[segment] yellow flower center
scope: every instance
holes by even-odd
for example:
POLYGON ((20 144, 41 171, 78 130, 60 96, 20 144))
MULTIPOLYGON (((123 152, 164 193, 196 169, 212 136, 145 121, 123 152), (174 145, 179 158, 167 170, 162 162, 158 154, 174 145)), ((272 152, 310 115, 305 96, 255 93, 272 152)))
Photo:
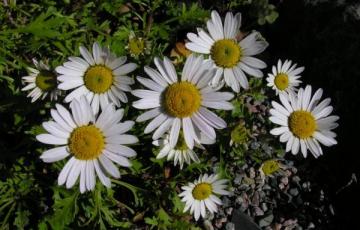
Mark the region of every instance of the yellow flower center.
POLYGON ((176 145, 174 149, 176 150, 180 150, 182 151, 187 150, 189 149, 185 141, 184 136, 182 131, 180 131, 177 144, 176 145))
POLYGON ((281 91, 286 89, 288 87, 289 83, 289 79, 287 74, 283 73, 280 73, 275 76, 274 83, 277 88, 277 89, 281 90, 281 91))
POLYGON ((204 200, 208 198, 212 193, 212 185, 208 183, 198 183, 194 188, 192 192, 193 197, 197 200, 204 200))
POLYGON ((85 86, 91 91, 99 94, 108 91, 111 86, 113 82, 113 76, 112 71, 108 68, 104 66, 100 65, 94 65, 96 66, 91 66, 86 72, 84 78, 85 86))
POLYGON ((131 38, 129 41, 128 46, 131 54, 138 55, 139 55, 144 51, 145 47, 145 41, 141 38, 131 38))
POLYGON ((41 70, 39 74, 36 77, 35 83, 37 87, 41 89, 43 91, 50 91, 56 88, 57 84, 57 80, 56 76, 53 72, 46 70, 41 70))
POLYGON ((199 90, 192 84, 188 82, 179 82, 171 85, 167 87, 163 95, 163 105, 167 113, 172 116, 181 118, 190 116, 200 108, 201 102, 201 96, 199 90))
POLYGON ((211 50, 210 54, 216 65, 225 68, 231 68, 238 64, 242 56, 242 52, 241 48, 235 40, 231 39, 222 39, 224 40, 219 40, 215 42, 211 48, 211 50))
POLYGON ((288 122, 289 128, 293 134, 297 137, 301 139, 304 139, 312 136, 315 131, 317 127, 316 121, 313 115, 309 112, 301 110, 299 110, 291 113, 288 119, 288 122))
POLYGON ((88 160, 97 158, 101 154, 105 144, 105 139, 102 133, 96 126, 92 125, 88 125, 86 126, 82 126, 75 129, 72 132, 69 139, 69 149, 72 154, 78 159, 83 160, 88 160))
POLYGON ((248 138, 249 131, 246 129, 245 124, 238 124, 231 132, 231 140, 235 143, 239 144, 243 144, 247 142, 248 138))
POLYGON ((277 171, 280 167, 278 162, 275 160, 268 160, 263 164, 262 168, 261 168, 265 175, 270 175, 277 171))

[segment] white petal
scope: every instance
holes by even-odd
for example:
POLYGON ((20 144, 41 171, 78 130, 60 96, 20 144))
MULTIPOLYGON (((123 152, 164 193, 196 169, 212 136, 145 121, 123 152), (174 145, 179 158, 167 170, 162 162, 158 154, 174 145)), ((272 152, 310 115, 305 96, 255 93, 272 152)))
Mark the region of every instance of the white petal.
POLYGON ((134 101, 132 105, 136 108, 139 109, 152 109, 158 107, 162 106, 161 105, 159 98, 149 98, 145 99, 141 99, 137 101, 134 101))
POLYGON ((227 85, 231 87, 234 92, 240 92, 240 88, 239 81, 236 80, 233 70, 231 69, 226 68, 225 70, 224 68, 224 78, 227 85))
POLYGON ((36 139, 41 142, 46 144, 59 145, 64 145, 68 143, 67 139, 59 137, 54 136, 50 134, 41 134, 36 136, 36 139))
POLYGON ((102 50, 98 43, 96 42, 94 42, 93 45, 93 54, 94 60, 96 64, 104 64, 104 61, 102 57, 102 50))
POLYGON ((148 88, 157 92, 161 92, 165 90, 165 89, 166 88, 161 85, 157 83, 152 80, 140 77, 137 77, 137 80, 143 85, 148 88))
POLYGON ((142 122, 153 118, 159 115, 161 112, 159 108, 155 108, 150 110, 146 112, 145 112, 138 117, 137 117, 136 121, 138 122, 142 122))
POLYGON ((331 146, 337 144, 337 142, 334 138, 327 136, 326 137, 323 133, 319 132, 315 132, 313 136, 321 143, 326 146, 331 146))
POLYGON ((136 156, 136 152, 132 149, 126 146, 117 144, 106 144, 106 150, 107 150, 114 153, 127 157, 131 157, 136 156))
POLYGON ((79 184, 80 189, 80 193, 84 193, 86 190, 86 162, 85 160, 84 164, 81 164, 80 175, 80 186, 79 184))
POLYGON ((171 77, 170 77, 166 71, 165 65, 163 61, 162 61, 157 57, 155 57, 154 60, 154 62, 158 70, 161 74, 163 79, 164 79, 170 84, 174 83, 174 82, 171 77))
POLYGON ((113 164, 111 160, 104 155, 100 155, 98 158, 101 163, 101 164, 103 167, 107 172, 109 174, 115 178, 119 178, 120 177, 120 173, 117 167, 113 164))
POLYGON ((138 138, 132 135, 123 134, 121 135, 117 135, 111 136, 106 138, 106 142, 108 143, 117 144, 133 144, 138 142, 139 141, 138 138))
POLYGON ((204 54, 208 54, 210 53, 210 49, 208 49, 204 47, 192 42, 189 42, 185 44, 185 47, 190 50, 194 52, 204 54))
POLYGON ((68 132, 64 129, 57 123, 53 121, 48 121, 50 122, 44 122, 42 125, 46 131, 47 131, 51 134, 57 137, 63 138, 67 139, 68 137, 69 139, 70 133, 68 132))
POLYGON ((58 147, 50 149, 44 152, 43 153, 40 157, 43 161, 48 163, 53 162, 55 162, 63 159, 70 155, 67 151, 66 149, 67 147, 65 146, 61 146, 63 147, 58 147))
POLYGON ((240 84, 244 89, 248 89, 249 87, 248 79, 247 78, 243 71, 242 72, 241 67, 237 66, 233 68, 234 73, 235 77, 240 84))
POLYGON ((70 170, 68 177, 66 181, 66 188, 71 188, 76 182, 79 177, 81 171, 82 165, 84 162, 79 160, 75 160, 75 161, 71 169, 70 170))
POLYGON ((168 76, 171 78, 172 82, 177 82, 178 80, 176 71, 174 66, 170 60, 166 57, 164 57, 164 65, 168 76))
POLYGON ((73 99, 77 99, 81 97, 79 96, 86 95, 89 91, 86 87, 85 85, 84 85, 74 90, 65 97, 65 102, 71 102, 73 99))
POLYGON ((146 134, 151 132, 161 125, 168 117, 167 115, 161 113, 148 124, 145 129, 144 132, 146 134))
POLYGON ((263 77, 263 73, 259 70, 255 68, 249 66, 243 63, 239 63, 240 68, 248 74, 255 77, 259 78, 263 77))
POLYGON ((135 123, 134 121, 125 121, 125 122, 111 126, 111 127, 103 131, 106 137, 118 134, 120 134, 124 133, 128 131, 132 128, 135 123))
POLYGON ((179 118, 175 118, 173 121, 172 127, 171 127, 169 139, 170 139, 169 142, 172 147, 175 147, 178 141, 178 138, 181 126, 181 120, 179 118))
POLYGON ((122 156, 116 154, 110 153, 112 152, 105 151, 104 154, 111 160, 124 167, 130 167, 131 165, 130 161, 126 158, 122 156))
POLYGON ((137 67, 138 66, 134 63, 128 63, 126 64, 121 66, 114 70, 113 69, 113 74, 116 75, 127 75, 129 73, 134 71, 137 67))
POLYGON ((220 102, 209 101, 203 100, 202 103, 203 106, 206 107, 212 108, 214 109, 231 110, 233 109, 233 105, 229 102, 224 102, 226 101, 220 102))
POLYGON ((90 65, 94 65, 95 63, 95 62, 92 56, 88 50, 83 46, 80 46, 79 48, 80 52, 83 57, 90 65))
POLYGON ((63 185, 66 181, 69 173, 75 162, 77 161, 75 157, 72 157, 65 165, 61 171, 58 177, 58 185, 63 185))
POLYGON ((289 130, 289 128, 287 127, 278 127, 280 128, 275 128, 270 131, 270 133, 273 135, 277 135, 275 136, 280 135, 281 135, 285 132, 288 132, 289 130))
POLYGON ((113 70, 119 67, 125 63, 127 59, 126 56, 122 56, 122 57, 117 58, 113 60, 113 61, 108 64, 108 67, 113 70))
POLYGON ((161 137, 166 132, 171 128, 172 123, 174 119, 170 118, 169 118, 164 122, 157 128, 153 134, 152 138, 154 139, 152 140, 155 140, 161 137))
POLYGON ((72 89, 78 87, 85 84, 84 83, 84 82, 82 78, 73 78, 75 79, 65 81, 59 84, 58 87, 59 89, 63 90, 67 90, 72 89))
POLYGON ((97 159, 94 159, 93 162, 95 170, 99 178, 103 185, 107 186, 105 187, 109 187, 111 186, 111 182, 109 178, 106 176, 105 175, 100 167, 100 166, 97 159))
POLYGON ((226 128, 227 125, 225 121, 219 117, 214 113, 207 109, 203 107, 200 107, 198 114, 210 125, 217 129, 221 129, 226 128))
POLYGON ((293 142, 291 152, 292 150, 292 154, 296 155, 298 153, 300 145, 299 140, 298 138, 295 138, 293 142))
POLYGON ((87 190, 91 190, 90 191, 94 189, 96 183, 96 179, 95 172, 94 164, 93 160, 88 160, 87 162, 86 160, 86 165, 85 169, 86 173, 86 186, 87 190))
POLYGON ((160 92, 152 91, 152 90, 136 89, 138 90, 133 90, 131 93, 135 96, 137 97, 146 99, 147 98, 157 98, 158 100, 162 99, 160 98, 161 96, 160 92))
POLYGON ((214 129, 210 126, 201 118, 196 114, 194 114, 191 119, 192 119, 195 125, 207 136, 211 139, 215 139, 216 138, 216 134, 214 129))
POLYGON ((259 59, 252 57, 246 56, 242 58, 241 57, 241 61, 245 63, 247 65, 254 68, 261 69, 265 68, 267 67, 266 63, 262 61, 259 59))
POLYGON ((159 84, 163 87, 167 87, 168 85, 168 83, 166 81, 157 70, 154 69, 147 66, 146 67, 145 65, 144 70, 148 76, 150 76, 153 80, 155 82, 159 84))
POLYGON ((190 149, 192 149, 194 145, 194 139, 193 135, 195 135, 194 128, 191 119, 188 117, 182 119, 183 129, 183 133, 185 141, 187 145, 190 149))

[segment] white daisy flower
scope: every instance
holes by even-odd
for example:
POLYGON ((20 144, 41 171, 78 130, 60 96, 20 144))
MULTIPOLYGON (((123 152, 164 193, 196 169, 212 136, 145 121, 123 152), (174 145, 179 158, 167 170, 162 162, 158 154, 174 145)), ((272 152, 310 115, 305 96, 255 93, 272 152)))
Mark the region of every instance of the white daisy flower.
MULTIPOLYGON (((174 165, 176 166, 179 162, 180 168, 181 169, 182 169, 185 162, 189 165, 190 165, 192 161, 197 163, 200 162, 199 158, 194 150, 189 148, 186 143, 182 132, 181 131, 177 142, 174 148, 169 143, 169 136, 167 133, 163 138, 153 141, 154 146, 159 146, 161 149, 159 153, 156 158, 159 159, 163 158, 167 156, 167 160, 174 160, 174 165)), ((208 138, 204 135, 200 133, 200 137, 201 143, 206 144, 213 144, 215 141, 208 138)), ((195 147, 199 148, 204 150, 204 147, 199 143, 195 142, 195 147)))
POLYGON ((327 98, 320 102, 323 91, 322 89, 318 89, 313 96, 311 86, 306 86, 305 91, 303 88, 299 89, 297 95, 292 93, 288 94, 280 94, 280 100, 282 105, 276 102, 272 102, 273 107, 270 111, 271 117, 269 118, 272 122, 281 126, 273 129, 269 132, 274 135, 280 135, 280 142, 287 142, 286 147, 286 152, 290 151, 294 154, 298 153, 300 148, 304 157, 307 157, 307 148, 316 158, 323 154, 322 149, 319 142, 326 146, 331 146, 338 143, 335 139, 336 135, 332 130, 339 125, 335 122, 340 118, 337 116, 329 116, 333 110, 333 106, 329 106, 331 99, 327 98))
POLYGON ((204 219, 206 216, 206 208, 212 214, 217 212, 217 205, 222 205, 222 201, 218 197, 217 195, 227 195, 231 194, 226 190, 228 179, 219 179, 219 176, 217 174, 209 175, 205 174, 200 176, 198 180, 196 180, 192 183, 190 183, 186 186, 182 186, 183 192, 178 195, 182 198, 182 202, 185 202, 185 207, 183 211, 184 213, 190 209, 190 213, 192 214, 194 213, 195 220, 199 220, 200 214, 204 219))
POLYGON ((301 76, 299 75, 304 71, 304 67, 300 67, 296 68, 297 64, 292 65, 292 61, 290 60, 285 60, 284 64, 279 58, 277 65, 272 67, 272 73, 268 73, 268 78, 266 79, 268 83, 267 86, 272 87, 275 91, 277 96, 280 93, 295 93, 297 90, 297 88, 301 82, 302 81, 298 80, 301 76))
POLYGON ((77 57, 69 57, 69 61, 64 63, 63 66, 59 66, 55 69, 60 75, 58 78, 61 83, 58 85, 59 89, 66 90, 75 89, 65 97, 65 102, 71 102, 74 98, 77 99, 84 94, 88 100, 95 114, 97 114, 99 110, 100 105, 102 110, 111 102, 120 108, 120 101, 124 103, 128 102, 128 98, 124 92, 131 91, 130 85, 134 83, 134 80, 126 75, 137 69, 137 65, 133 63, 124 64, 127 59, 125 56, 116 58, 117 57, 108 50, 110 49, 102 48, 95 42, 93 45, 92 54, 84 47, 80 45, 80 52, 83 58, 77 57))
POLYGON ((198 35, 192 33, 188 33, 187 36, 190 42, 186 43, 186 48, 194 52, 205 54, 209 54, 217 70, 216 74, 212 81, 212 85, 217 85, 223 75, 226 84, 232 88, 234 92, 239 92, 241 87, 245 89, 249 88, 249 84, 245 73, 255 77, 263 77, 263 73, 259 70, 266 67, 266 64, 262 61, 251 56, 256 55, 264 51, 268 45, 258 32, 253 32, 239 42, 237 41, 237 37, 241 24, 241 14, 237 13, 235 16, 229 12, 226 15, 223 27, 222 21, 219 15, 216 11, 212 11, 211 15, 211 19, 207 21, 207 27, 210 35, 202 29, 198 28, 198 35))
POLYGON ((66 183, 66 188, 71 188, 80 176, 80 192, 82 193, 88 190, 93 190, 96 183, 95 171, 102 184, 108 187, 112 186, 110 180, 106 174, 116 178, 120 178, 120 172, 113 162, 125 167, 131 167, 128 157, 136 156, 136 151, 124 145, 139 142, 135 136, 124 134, 134 126, 134 121, 127 121, 120 123, 124 113, 124 109, 115 110, 114 106, 110 103, 96 119, 88 101, 82 96, 80 100, 74 99, 70 105, 72 114, 60 104, 56 104, 56 109, 51 109, 51 114, 54 121, 43 122, 43 127, 49 133, 36 136, 37 140, 46 144, 57 145, 57 147, 48 150, 43 153, 40 158, 45 162, 52 162, 59 161, 69 156, 71 156, 62 170, 58 178, 58 184, 62 185, 66 183))
POLYGON ((60 91, 56 89, 57 87, 57 77, 54 72, 50 70, 49 66, 45 64, 41 61, 39 62, 35 59, 33 59, 33 63, 37 69, 29 67, 28 66, 29 76, 22 77, 23 82, 28 84, 20 90, 25 91, 31 90, 27 97, 32 97, 32 103, 41 98, 42 100, 48 95, 50 95, 50 100, 57 100, 58 94, 59 96, 60 91))
POLYGON ((233 99, 233 94, 228 92, 218 92, 208 85, 215 73, 215 69, 210 68, 209 63, 205 63, 202 56, 196 57, 192 54, 186 61, 182 73, 180 81, 173 65, 169 59, 165 57, 163 62, 157 58, 154 59, 155 65, 159 71, 146 66, 144 69, 151 79, 147 78, 137 77, 138 81, 151 90, 145 90, 141 89, 132 91, 133 95, 142 98, 132 104, 136 109, 151 109, 138 117, 136 121, 140 122, 153 119, 147 126, 144 131, 146 134, 154 131, 153 138, 155 140, 159 139, 166 132, 170 130, 169 135, 169 144, 174 148, 178 140, 180 131, 183 132, 185 141, 189 148, 192 149, 195 141, 199 142, 199 130, 210 138, 215 141, 216 135, 214 128, 218 129, 222 129, 226 127, 226 122, 208 109, 207 108, 230 110, 234 107, 228 100, 233 99))

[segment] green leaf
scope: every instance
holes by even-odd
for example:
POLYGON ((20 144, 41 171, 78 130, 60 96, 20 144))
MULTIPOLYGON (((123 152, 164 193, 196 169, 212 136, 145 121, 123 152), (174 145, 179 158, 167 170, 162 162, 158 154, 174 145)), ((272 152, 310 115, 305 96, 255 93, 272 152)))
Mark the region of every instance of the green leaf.
POLYGON ((74 219, 78 211, 78 207, 76 202, 79 195, 79 191, 78 190, 72 191, 66 190, 62 188, 59 188, 54 190, 54 196, 53 194, 54 202, 55 202, 53 206, 54 213, 50 219, 49 220, 50 225, 55 229, 64 229, 65 226, 71 223, 74 219))

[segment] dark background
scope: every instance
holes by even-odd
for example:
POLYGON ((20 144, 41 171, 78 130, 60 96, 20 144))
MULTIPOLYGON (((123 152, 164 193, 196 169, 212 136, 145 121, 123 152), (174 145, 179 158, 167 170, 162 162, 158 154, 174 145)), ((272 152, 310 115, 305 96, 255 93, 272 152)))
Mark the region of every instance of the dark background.
POLYGON ((290 59, 306 67, 302 79, 304 83, 311 84, 315 90, 320 87, 324 89, 324 97, 331 97, 334 108, 333 114, 340 115, 339 126, 336 130, 338 145, 328 148, 324 147, 324 155, 317 160, 311 156, 306 159, 299 160, 298 164, 304 164, 304 171, 308 172, 308 179, 318 186, 324 189, 334 207, 335 216, 330 225, 326 229, 359 229, 358 218, 360 204, 359 199, 360 192, 358 183, 354 182, 347 186, 353 174, 359 179, 359 129, 359 122, 360 116, 358 108, 360 101, 360 21, 354 14, 353 7, 360 7, 360 1, 349 1, 339 4, 334 1, 330 1, 317 4, 307 4, 301 0, 289 0, 277 4, 279 16, 275 23, 266 27, 264 35, 270 44, 268 51, 274 59, 272 63, 276 62, 277 58, 290 59))

